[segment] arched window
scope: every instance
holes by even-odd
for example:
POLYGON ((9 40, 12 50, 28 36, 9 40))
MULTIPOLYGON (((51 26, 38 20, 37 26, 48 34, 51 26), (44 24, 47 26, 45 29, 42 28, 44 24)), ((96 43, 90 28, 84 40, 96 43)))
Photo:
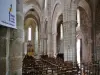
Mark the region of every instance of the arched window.
POLYGON ((47 0, 45 0, 45 10, 47 7, 47 0))
POLYGON ((77 23, 78 23, 77 27, 80 27, 80 11, 81 10, 77 9, 77 23))
POLYGON ((63 27, 61 23, 60 28, 60 40, 64 39, 63 38, 63 27))
POLYGON ((77 39, 77 61, 79 65, 80 61, 80 54, 81 44, 81 40, 79 39, 77 39))
POLYGON ((28 29, 28 41, 31 41, 32 33, 32 28, 30 26, 28 29))
MULTIPOLYGON (((78 39, 77 37, 76 47, 77 45, 77 62, 79 65, 80 68, 81 58, 81 47, 82 43, 81 45, 81 39, 78 39)), ((81 10, 77 9, 77 30, 80 30, 80 11, 81 10)))

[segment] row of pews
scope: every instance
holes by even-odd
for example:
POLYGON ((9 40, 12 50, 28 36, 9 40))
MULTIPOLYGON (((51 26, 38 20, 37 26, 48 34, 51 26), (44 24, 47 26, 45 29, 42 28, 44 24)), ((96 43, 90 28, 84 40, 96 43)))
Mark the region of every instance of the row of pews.
POLYGON ((42 55, 40 59, 35 59, 34 57, 26 55, 23 60, 23 62, 22 71, 23 75, 78 75, 78 67, 73 65, 73 63, 69 61, 64 62, 62 59, 58 58, 49 57, 46 55, 42 55))
POLYGON ((59 75, 63 75, 61 74, 68 75, 74 75, 78 74, 78 67, 75 66, 74 68, 73 62, 68 61, 64 62, 62 59, 58 58, 48 57, 49 56, 45 57, 42 57, 41 60, 45 63, 47 63, 47 66, 48 64, 52 71, 52 74, 57 73, 59 75))

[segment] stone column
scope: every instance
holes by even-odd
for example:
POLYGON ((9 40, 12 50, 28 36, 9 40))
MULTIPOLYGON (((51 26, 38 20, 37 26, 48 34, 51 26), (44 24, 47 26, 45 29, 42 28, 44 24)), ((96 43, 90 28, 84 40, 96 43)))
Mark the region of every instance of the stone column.
MULTIPOLYGON (((47 24, 48 22, 46 17, 46 20, 44 17, 45 21, 44 19, 44 22, 43 26, 44 24, 43 32, 44 36, 43 34, 43 46, 44 44, 43 49, 43 54, 46 55, 47 55, 47 24)), ((45 17, 45 14, 44 15, 45 17)))
MULTIPOLYGON (((40 41, 40 55, 44 55, 45 53, 44 49, 45 45, 44 39, 45 37, 45 17, 46 13, 45 12, 45 8, 43 8, 42 9, 41 14, 42 12, 41 16, 40 21, 41 19, 41 27, 40 25, 41 29, 40 36, 41 34, 40 41)), ((43 6, 45 7, 45 5, 43 6)))
POLYGON ((47 5, 49 0, 45 0, 45 3, 44 8, 45 6, 44 11, 44 34, 45 32, 44 41, 44 55, 47 55, 47 37, 48 39, 47 33, 47 29, 48 25, 47 27, 48 23, 48 17, 47 19, 48 14, 47 16, 48 12, 47 5))
POLYGON ((47 38, 45 36, 43 39, 43 46, 44 44, 43 49, 43 54, 46 55, 47 55, 47 38))
POLYGON ((44 44, 44 49, 43 47, 44 51, 44 55, 47 55, 47 27, 45 33, 44 31, 45 35, 44 33, 44 40, 43 38, 44 42, 43 40, 44 44))
POLYGON ((41 26, 39 24, 38 31, 38 54, 37 57, 38 55, 38 59, 41 54, 41 26))
POLYGON ((77 5, 76 7, 73 0, 72 1, 70 0, 69 1, 65 0, 64 2, 64 6, 63 21, 63 25, 64 29, 63 27, 64 31, 64 42, 63 40, 64 44, 64 61, 69 61, 76 62, 76 11, 77 11, 76 9, 77 5))
POLYGON ((23 52, 22 54, 23 50, 23 47, 24 37, 23 33, 24 35, 24 29, 23 25, 24 27, 23 20, 23 4, 22 0, 16 0, 18 1, 17 4, 17 20, 16 18, 17 24, 17 29, 11 29, 11 33, 10 31, 11 37, 10 43, 9 58, 9 75, 22 75, 22 56, 23 52))
POLYGON ((10 28, 7 28, 6 41, 6 75, 9 75, 9 51, 10 39, 10 28))
POLYGON ((1 26, 0 27, 0 75, 6 75, 7 74, 6 71, 7 73, 9 69, 8 67, 9 65, 7 64, 9 64, 8 62, 9 58, 8 60, 9 54, 7 54, 7 49, 9 52, 9 37, 7 36, 8 32, 8 28, 1 26), (7 58, 7 56, 8 56, 8 57, 7 58))
POLYGON ((47 49, 47 53, 51 58, 52 54, 52 51, 51 53, 52 44, 51 46, 52 42, 51 39, 52 41, 52 32, 51 19, 51 4, 52 0, 48 0, 48 7, 47 5, 48 11, 48 22, 47 31, 48 33, 47 34, 48 38, 47 43, 47 47, 48 51, 47 49))
POLYGON ((72 31, 71 29, 72 34, 71 32, 72 36, 71 34, 72 38, 72 52, 73 54, 72 53, 73 57, 72 55, 73 59, 73 62, 77 62, 77 57, 76 44, 76 28, 77 22, 76 18, 77 14, 77 1, 73 0, 72 2, 71 15, 71 23, 72 31))
POLYGON ((40 43, 40 47, 39 52, 40 50, 39 55, 43 55, 43 45, 44 47, 43 40, 43 16, 41 14, 41 19, 39 20, 41 20, 40 33, 40 39, 39 37, 40 43))
POLYGON ((41 18, 42 22, 41 25, 42 23, 41 28, 41 51, 42 55, 46 55, 46 37, 47 39, 46 33, 47 31, 46 26, 47 24, 45 20, 45 14, 43 12, 42 20, 41 18))
POLYGON ((51 47, 52 51, 50 52, 52 52, 52 56, 56 57, 57 55, 56 42, 56 37, 57 33, 53 33, 52 36, 52 49, 51 47))

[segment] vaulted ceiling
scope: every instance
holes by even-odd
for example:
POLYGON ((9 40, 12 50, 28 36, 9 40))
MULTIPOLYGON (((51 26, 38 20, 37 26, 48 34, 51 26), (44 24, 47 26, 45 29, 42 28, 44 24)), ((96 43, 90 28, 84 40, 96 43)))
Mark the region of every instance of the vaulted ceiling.
POLYGON ((24 3, 29 3, 30 2, 34 4, 34 3, 38 5, 42 8, 44 7, 44 4, 45 0, 24 0, 24 3))

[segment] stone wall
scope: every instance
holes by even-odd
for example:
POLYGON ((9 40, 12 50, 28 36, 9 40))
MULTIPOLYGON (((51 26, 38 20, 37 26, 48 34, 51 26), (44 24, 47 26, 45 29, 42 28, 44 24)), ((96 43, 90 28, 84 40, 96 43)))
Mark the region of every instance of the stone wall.
POLYGON ((100 5, 98 5, 96 11, 96 23, 95 28, 96 36, 95 34, 96 38, 96 48, 95 46, 96 50, 95 48, 96 52, 96 57, 98 57, 94 59, 100 60, 100 5))
POLYGON ((91 29, 88 16, 86 13, 86 11, 82 8, 80 8, 80 12, 81 18, 80 16, 81 21, 81 25, 80 26, 82 34, 81 38, 82 36, 82 56, 83 54, 82 58, 83 62, 90 62, 91 60, 91 47, 90 49, 91 43, 90 42, 91 36, 90 31, 91 33, 91 29))
POLYGON ((0 26, 0 75, 6 75, 6 43, 7 39, 6 41, 7 28, 2 26, 0 26))

